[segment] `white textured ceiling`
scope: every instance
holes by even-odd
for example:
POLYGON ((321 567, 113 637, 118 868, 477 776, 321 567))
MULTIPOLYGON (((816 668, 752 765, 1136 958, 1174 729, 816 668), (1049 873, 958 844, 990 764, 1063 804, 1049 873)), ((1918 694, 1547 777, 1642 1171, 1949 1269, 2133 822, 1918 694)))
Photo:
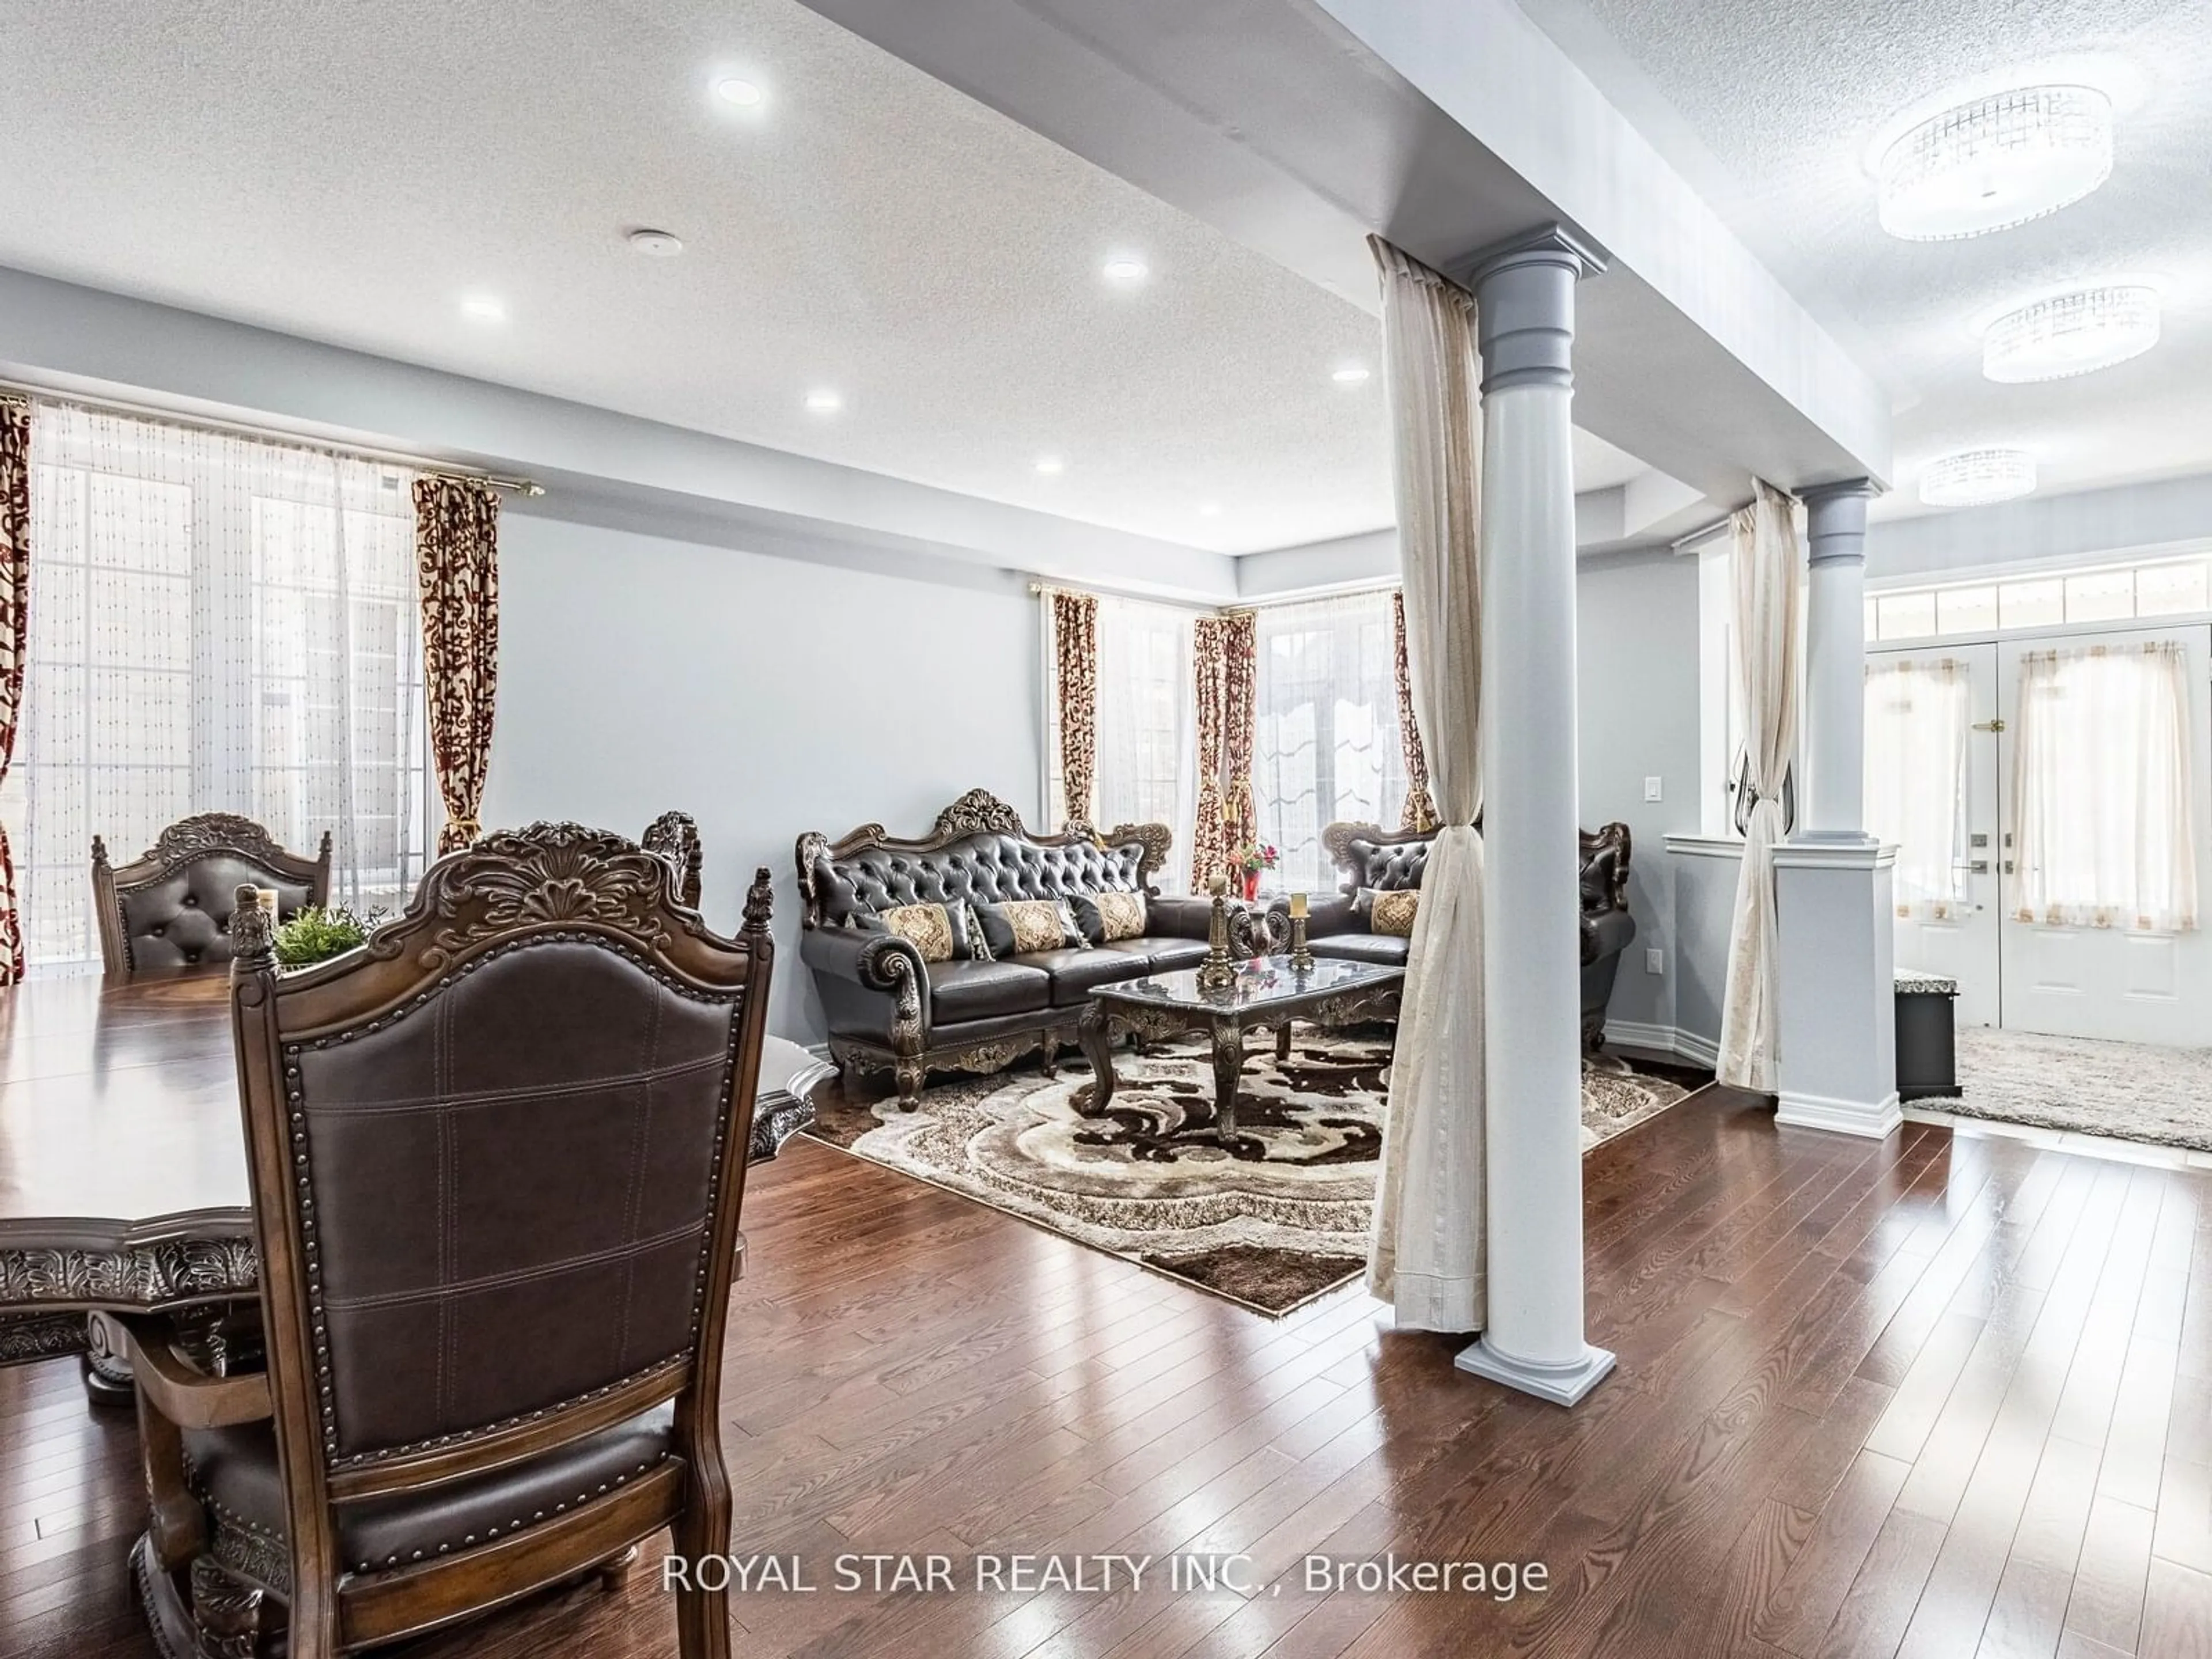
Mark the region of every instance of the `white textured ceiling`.
MULTIPOLYGON (((310 5, 272 0, 0 0, 0 264, 1188 544, 1237 553, 1373 530, 1392 520, 1381 374, 1348 390, 1329 378, 1341 363, 1376 363, 1375 323, 1360 311, 786 0, 373 0, 310 5), (674 231, 687 246, 675 260, 640 258, 622 238, 640 225, 674 231), (1101 264, 1120 252, 1146 260, 1152 280, 1127 294, 1101 282, 1101 264), (732 112, 709 88, 733 71, 768 89, 758 112, 732 112), (489 328, 460 314, 467 292, 498 295, 507 320, 489 328), (844 410, 826 419, 801 407, 812 387, 840 391, 844 410), (1045 453, 1066 459, 1060 477, 1034 471, 1045 453)), ((1592 438, 1577 445, 1580 488, 1619 483, 1643 466, 1592 438)))
POLYGON ((1963 447, 2021 447, 2037 455, 2045 493, 2212 471, 2212 2, 2189 0, 1518 0, 1705 195, 1779 276, 1893 391, 1897 490, 1876 511, 1917 514, 1917 483, 1928 460, 1963 447), (1869 147, 1894 116, 1965 86, 1987 91, 2025 76, 2100 83, 2123 94, 2112 178, 2088 199, 2030 225, 1959 242, 1909 244, 1879 229, 1869 147), (2163 341, 2149 356, 2091 376, 2033 386, 1997 386, 1981 377, 1978 324, 1994 310, 2074 282, 2137 273, 2160 278, 2166 291, 2163 341))

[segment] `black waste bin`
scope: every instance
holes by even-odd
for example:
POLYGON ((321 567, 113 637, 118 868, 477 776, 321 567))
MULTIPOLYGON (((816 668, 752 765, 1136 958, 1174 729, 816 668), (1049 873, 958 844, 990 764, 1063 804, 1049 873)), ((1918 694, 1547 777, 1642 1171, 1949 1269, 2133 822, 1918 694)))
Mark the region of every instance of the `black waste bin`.
POLYGON ((1895 974, 1895 1042, 1898 1094, 1902 1101, 1958 1095, 1955 1052, 1954 1005, 1959 988, 1956 978, 1901 969, 1895 974))

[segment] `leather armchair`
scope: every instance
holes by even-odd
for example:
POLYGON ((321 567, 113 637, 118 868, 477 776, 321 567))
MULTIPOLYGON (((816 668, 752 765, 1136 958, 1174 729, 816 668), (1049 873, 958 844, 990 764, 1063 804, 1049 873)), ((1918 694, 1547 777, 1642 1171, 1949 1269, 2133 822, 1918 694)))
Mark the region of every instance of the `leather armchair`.
MULTIPOLYGON (((1339 822, 1323 830, 1322 842, 1341 873, 1342 892, 1310 902, 1306 936, 1316 956, 1403 963, 1408 940, 1372 934, 1355 902, 1361 890, 1397 890, 1420 886, 1434 831, 1386 831, 1373 823, 1339 822)), ((1580 1006, 1582 1040, 1585 1052, 1595 1052, 1603 1042, 1605 1013, 1622 955, 1638 932, 1626 902, 1632 840, 1627 824, 1615 821, 1594 832, 1580 831, 1579 945, 1582 969, 1580 1006)))

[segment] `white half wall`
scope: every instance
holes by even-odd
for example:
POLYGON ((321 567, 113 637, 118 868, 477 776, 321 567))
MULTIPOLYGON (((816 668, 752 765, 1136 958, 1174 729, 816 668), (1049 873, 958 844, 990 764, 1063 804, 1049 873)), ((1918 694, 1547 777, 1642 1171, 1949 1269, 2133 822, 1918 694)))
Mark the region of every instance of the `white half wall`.
POLYGON ((1577 580, 1580 823, 1587 829, 1618 819, 1629 824, 1633 842, 1628 902, 1639 932, 1619 968, 1607 1018, 1630 1026, 1671 1028, 1678 1024, 1676 982, 1680 952, 1675 936, 1674 861, 1665 845, 1668 834, 1697 828, 1698 775, 1698 583, 1696 561, 1662 551, 1582 560, 1577 580), (1645 952, 1654 947, 1664 952, 1662 974, 1648 973, 1645 952), (1660 779, 1661 801, 1645 801, 1645 780, 1660 779))
POLYGON ((974 569, 952 580, 918 580, 886 571, 758 554, 512 511, 502 519, 500 695, 483 822, 510 826, 538 818, 571 819, 634 836, 663 810, 684 809, 698 820, 703 843, 702 908, 712 927, 733 929, 755 867, 765 864, 774 874, 776 961, 769 1015, 773 1034, 811 1045, 826 1035, 810 975, 801 961, 793 842, 809 829, 837 835, 869 820, 917 835, 959 793, 979 784, 1026 811, 1040 797, 1036 606, 1018 574, 974 569))

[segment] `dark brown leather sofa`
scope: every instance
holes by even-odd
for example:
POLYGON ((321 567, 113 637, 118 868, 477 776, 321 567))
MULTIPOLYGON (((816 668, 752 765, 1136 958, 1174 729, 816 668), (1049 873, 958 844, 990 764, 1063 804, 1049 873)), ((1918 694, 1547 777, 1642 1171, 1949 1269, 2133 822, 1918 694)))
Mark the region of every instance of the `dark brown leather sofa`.
MULTIPOLYGON (((1342 874, 1342 893, 1311 902, 1308 929, 1309 944, 1315 956, 1403 964, 1409 945, 1407 938, 1372 934, 1355 902, 1360 890, 1395 890, 1419 887, 1434 831, 1386 831, 1372 823, 1334 823, 1323 830, 1322 843, 1342 874)), ((1632 842, 1627 824, 1615 821, 1594 832, 1580 831, 1581 1026, 1584 1051, 1594 1052, 1602 1044, 1605 1013, 1622 954, 1637 933, 1626 903, 1632 842)))
POLYGON ((1056 836, 1028 831, 1012 806, 978 788, 943 811, 927 836, 901 840, 872 823, 835 841, 814 832, 799 837, 794 854, 805 915, 800 954, 812 973, 828 1026, 830 1052, 848 1079, 856 1071, 892 1073, 902 1106, 911 1110, 928 1069, 996 1071, 1035 1050, 1049 1073, 1061 1046, 1074 1046, 1076 1025, 1094 985, 1194 965, 1204 957, 1210 905, 1205 899, 1159 897, 1152 882, 1171 844, 1164 824, 1121 825, 1097 838, 1080 825, 1056 836), (878 910, 912 903, 1068 898, 1087 889, 1146 892, 1148 933, 1137 939, 985 961, 925 962, 912 943, 868 926, 878 910))

